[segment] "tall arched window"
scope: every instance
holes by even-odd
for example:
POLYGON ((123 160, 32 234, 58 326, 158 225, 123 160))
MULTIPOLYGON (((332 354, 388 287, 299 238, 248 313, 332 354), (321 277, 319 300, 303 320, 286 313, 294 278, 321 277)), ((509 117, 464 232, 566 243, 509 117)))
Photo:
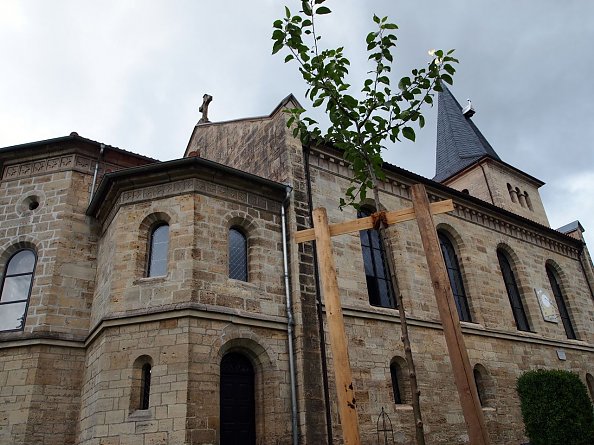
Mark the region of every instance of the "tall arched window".
POLYGON ((556 273, 551 266, 547 264, 546 267, 546 271, 557 305, 564 328, 568 339, 576 339, 576 335, 568 312, 565 299, 560 288, 556 273))
POLYGON ((17 252, 11 256, 6 265, 2 282, 0 301, 0 331, 11 330, 22 330, 25 324, 26 312, 32 286, 36 261, 36 255, 31 249, 24 249, 17 252))
MULTIPOLYGON (((392 308, 396 308, 394 293, 392 287, 390 278, 385 265, 385 255, 378 231, 371 229, 370 230, 360 231, 360 236, 369 300, 370 304, 377 306, 392 308)), ((357 214, 358 218, 370 216, 373 212, 368 209, 360 209, 357 214)))
POLYGON ((149 408, 150 393, 151 379, 151 372, 152 368, 150 363, 146 363, 142 366, 141 373, 141 377, 140 400, 139 409, 144 410, 149 408))
POLYGON ((522 302, 520 294, 512 268, 510 263, 506 255, 502 249, 498 249, 497 254, 501 271, 516 324, 518 330, 525 331, 529 331, 530 329, 528 321, 522 302))
POLYGON ((444 233, 438 230, 438 235, 445 264, 447 269, 451 287, 453 292, 455 302, 460 320, 463 321, 471 322, 471 319, 469 307, 458 260, 454 247, 448 236, 444 233))
POLYGON ((390 370, 392 386, 394 399, 394 404, 402 404, 403 400, 402 393, 403 395, 402 384, 402 370, 397 362, 390 363, 390 370))
POLYGON ((228 253, 229 277, 234 279, 248 282, 247 251, 247 237, 238 229, 234 227, 229 229, 228 240, 228 253))
POLYGON ((166 223, 156 224, 152 230, 149 241, 149 251, 147 272, 147 276, 150 277, 165 276, 167 272, 168 246, 169 242, 169 225, 166 223))

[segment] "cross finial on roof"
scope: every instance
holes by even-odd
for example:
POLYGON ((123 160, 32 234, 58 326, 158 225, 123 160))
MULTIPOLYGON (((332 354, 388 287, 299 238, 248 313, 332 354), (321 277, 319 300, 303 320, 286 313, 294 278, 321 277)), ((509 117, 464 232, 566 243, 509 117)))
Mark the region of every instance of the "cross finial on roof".
POLYGON ((203 97, 203 102, 199 109, 199 110, 202 114, 202 116, 198 123, 199 124, 204 123, 208 123, 210 122, 208 118, 208 107, 213 98, 212 96, 208 94, 204 94, 203 97))

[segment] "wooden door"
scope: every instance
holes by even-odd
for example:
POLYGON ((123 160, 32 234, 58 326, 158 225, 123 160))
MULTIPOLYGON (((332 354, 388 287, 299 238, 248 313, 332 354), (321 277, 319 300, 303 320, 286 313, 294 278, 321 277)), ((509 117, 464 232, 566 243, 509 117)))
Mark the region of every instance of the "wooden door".
POLYGON ((255 414, 254 369, 248 358, 241 354, 233 352, 225 355, 221 362, 220 393, 220 445, 255 445, 256 441, 255 434, 255 414))

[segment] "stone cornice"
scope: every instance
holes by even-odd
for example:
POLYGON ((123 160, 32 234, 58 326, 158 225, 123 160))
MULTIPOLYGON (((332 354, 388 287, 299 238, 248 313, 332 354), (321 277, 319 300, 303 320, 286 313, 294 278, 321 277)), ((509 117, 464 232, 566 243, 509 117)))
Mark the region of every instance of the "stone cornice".
POLYGON ((9 339, 0 341, 0 349, 39 346, 53 346, 75 348, 86 348, 96 340, 105 330, 118 327, 137 324, 181 318, 196 318, 221 321, 239 325, 264 328, 279 331, 286 331, 287 325, 287 317, 270 316, 217 306, 198 303, 186 303, 145 310, 122 313, 101 319, 91 330, 86 338, 74 339, 68 336, 61 338, 59 334, 47 335, 42 334, 33 336, 29 335, 24 338, 18 338, 15 334, 9 339))
MULTIPOLYGON (((23 162, 5 165, 3 169, 2 176, 2 181, 14 180, 65 171, 77 171, 86 174, 92 175, 96 164, 97 160, 83 155, 70 153, 46 158, 30 160, 23 162)), ((99 170, 101 175, 107 171, 116 170, 120 168, 114 164, 100 162, 100 168, 99 170)))
MULTIPOLYGON (((455 203, 455 209, 451 215, 479 225, 517 239, 555 252, 573 259, 578 260, 581 247, 575 240, 565 235, 494 206, 483 202, 476 198, 468 197, 455 190, 409 172, 410 177, 398 177, 392 172, 386 171, 386 181, 381 183, 380 188, 382 192, 411 201, 410 187, 413 183, 423 181, 428 188, 429 199, 433 202, 445 199, 453 199, 455 203)), ((350 168, 348 163, 338 156, 312 149, 311 153, 310 164, 312 168, 317 168, 341 177, 350 181, 350 168)), ((407 175, 404 169, 402 175, 407 175)))
POLYGON ((109 225, 121 207, 127 205, 185 194, 192 193, 213 197, 274 213, 280 213, 280 202, 253 191, 248 191, 198 178, 188 178, 155 185, 135 188, 123 191, 119 193, 109 208, 109 213, 99 216, 104 232, 109 225))
MULTIPOLYGON (((488 338, 543 345, 546 346, 586 352, 594 353, 594 345, 578 340, 561 340, 545 338, 540 335, 535 333, 517 332, 512 332, 495 329, 486 328, 478 324, 462 322, 461 326, 463 334, 474 335, 488 338)), ((345 317, 365 319, 390 323, 399 324, 398 310, 390 309, 385 309, 367 310, 356 308, 343 307, 343 313, 345 317)), ((407 321, 410 326, 414 326, 438 330, 442 330, 442 326, 440 322, 415 318, 407 315, 407 321)))

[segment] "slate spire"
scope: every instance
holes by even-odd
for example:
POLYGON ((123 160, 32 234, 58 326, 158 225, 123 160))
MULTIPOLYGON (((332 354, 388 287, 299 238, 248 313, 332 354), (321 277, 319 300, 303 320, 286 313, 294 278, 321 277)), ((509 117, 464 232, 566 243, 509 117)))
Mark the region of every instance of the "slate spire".
POLYGON ((469 117, 464 115, 461 106, 446 86, 442 83, 443 92, 438 93, 438 113, 436 159, 436 174, 434 180, 440 182, 445 180, 484 157, 487 156, 500 161, 500 158, 469 117))

